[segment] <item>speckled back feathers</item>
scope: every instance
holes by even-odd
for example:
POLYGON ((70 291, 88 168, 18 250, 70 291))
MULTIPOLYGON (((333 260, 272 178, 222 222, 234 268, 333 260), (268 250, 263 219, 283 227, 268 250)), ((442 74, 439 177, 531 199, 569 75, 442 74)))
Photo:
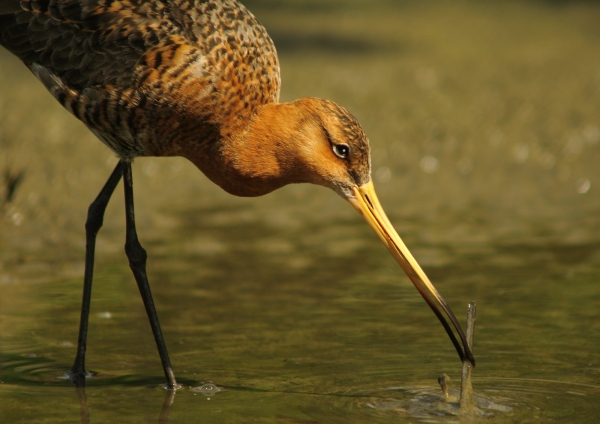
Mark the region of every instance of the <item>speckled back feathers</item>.
POLYGON ((153 1, 127 0, 21 0, 23 10, 13 15, 0 16, 0 42, 27 63, 58 100, 123 158, 144 155, 176 155, 191 132, 199 143, 209 143, 232 133, 250 117, 259 105, 278 101, 280 84, 279 67, 275 47, 264 29, 249 11, 236 1, 191 0, 153 1), (150 124, 158 131, 142 131, 150 124))

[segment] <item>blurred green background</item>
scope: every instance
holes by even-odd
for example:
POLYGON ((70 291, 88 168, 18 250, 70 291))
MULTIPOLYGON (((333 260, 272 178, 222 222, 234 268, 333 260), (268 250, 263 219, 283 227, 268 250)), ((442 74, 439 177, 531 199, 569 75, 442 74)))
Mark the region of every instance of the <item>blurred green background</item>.
MULTIPOLYGON (((595 1, 522 1, 256 0, 244 2, 265 26, 278 47, 282 77, 282 102, 309 95, 329 98, 345 106, 360 120, 371 142, 373 177, 381 201, 396 229, 459 317, 468 300, 480 305, 475 354, 479 360, 474 382, 476 392, 514 409, 507 422, 563 419, 575 422, 597 422, 599 415, 600 288, 597 283, 600 271, 600 5, 595 1)), ((139 158, 133 165, 139 237, 149 253, 149 274, 177 373, 191 387, 209 379, 231 390, 212 399, 229 423, 243 420, 271 422, 384 422, 430 416, 418 401, 418 415, 407 406, 417 387, 434 390, 437 373, 459 371, 455 355, 439 324, 380 243, 346 202, 323 188, 305 185, 291 186, 259 199, 238 199, 223 192, 181 158, 139 158)), ((5 177, 4 198, 11 180, 22 177, 10 201, 4 201, 0 223, 0 331, 2 335, 3 381, 0 390, 9 417, 48 422, 77 418, 77 400, 67 383, 55 381, 59 371, 68 369, 74 350, 82 276, 85 212, 118 159, 81 124, 60 107, 20 62, 0 49, 0 170, 5 177), (32 395, 50 399, 31 407, 32 395)), ((90 382, 92 392, 102 398, 91 403, 92 417, 110 418, 108 403, 118 398, 127 412, 110 419, 134 422, 161 409, 162 393, 138 389, 161 381, 160 369, 138 296, 123 253, 124 231, 122 196, 117 188, 98 240, 98 267, 92 311, 110 314, 92 316, 89 364, 106 378, 90 382), (149 408, 138 405, 150 392, 155 399, 149 408)), ((200 412, 189 391, 177 394, 172 422, 184 422, 200 412)))
MULTIPOLYGON (((273 36, 280 55, 283 81, 282 102, 309 95, 330 98, 346 106, 362 123, 372 143, 374 179, 391 215, 427 219, 430 226, 456 230, 457 220, 466 233, 459 236, 499 240, 538 237, 555 242, 586 243, 596 240, 598 196, 593 195, 598 185, 596 157, 600 142, 599 116, 598 11, 595 2, 498 2, 330 1, 254 1, 247 4, 273 36)), ((14 197, 8 219, 29 227, 41 224, 50 239, 54 230, 67 233, 82 223, 82 211, 103 182, 115 161, 112 154, 53 100, 17 60, 2 49, 0 116, 1 169, 25 175, 14 197)), ((148 202, 147 213, 182 199, 202 205, 226 199, 188 164, 175 159, 139 159, 137 169, 146 176, 136 179, 139 202, 148 202)))

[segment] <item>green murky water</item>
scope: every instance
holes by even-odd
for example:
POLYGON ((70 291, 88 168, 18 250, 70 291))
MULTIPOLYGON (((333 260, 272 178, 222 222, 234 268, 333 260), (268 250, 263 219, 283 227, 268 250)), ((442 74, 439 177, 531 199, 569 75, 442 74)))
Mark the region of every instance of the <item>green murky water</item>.
MULTIPOLYGON (((458 384, 461 366, 441 326, 385 249, 347 203, 321 187, 293 186, 259 199, 238 199, 221 192, 184 160, 147 158, 136 161, 134 172, 140 237, 149 254, 149 276, 176 374, 185 387, 169 400, 147 320, 123 252, 123 196, 115 195, 100 233, 87 362, 96 375, 81 394, 60 376, 70 367, 75 348, 83 267, 85 210, 116 163, 110 152, 53 101, 16 60, 0 50, 0 169, 23 178, 11 202, 4 204, 0 232, 0 420, 4 422, 288 422, 292 423, 405 422, 461 422, 434 405, 441 395, 435 379, 444 371, 458 384), (198 389, 208 382, 221 389, 213 394, 198 389)), ((372 142, 374 178, 381 200, 398 231, 457 315, 464 316, 468 301, 477 300, 475 395, 495 403, 485 419, 494 422, 597 422, 600 418, 600 195, 600 151, 600 6, 595 2, 379 2, 252 1, 247 3, 274 37, 282 61, 283 101, 310 94, 331 98, 348 107, 359 118, 372 142)))

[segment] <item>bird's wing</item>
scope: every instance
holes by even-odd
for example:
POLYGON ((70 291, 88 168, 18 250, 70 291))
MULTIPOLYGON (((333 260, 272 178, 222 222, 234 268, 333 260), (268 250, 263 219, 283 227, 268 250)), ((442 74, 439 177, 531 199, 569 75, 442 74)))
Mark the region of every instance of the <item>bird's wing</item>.
MULTIPOLYGON (((275 81, 271 90, 273 97, 278 97, 279 87, 279 71, 275 49, 267 33, 250 12, 235 0, 151 0, 26 0, 20 1, 21 10, 14 12, 19 2, 15 0, 0 0, 0 10, 7 14, 0 14, 0 43, 28 65, 36 63, 49 69, 66 84, 76 89, 101 85, 127 87, 133 85, 135 67, 145 55, 154 56, 153 47, 166 44, 183 44, 203 55, 212 56, 216 59, 229 55, 232 50, 245 57, 235 58, 244 61, 248 56, 254 60, 252 73, 267 67, 275 81)), ((141 64, 148 66, 166 64, 147 59, 141 64)))
MULTIPOLYGON (((202 136, 207 142, 215 138, 215 128, 224 128, 225 123, 244 124, 259 105, 278 101, 280 82, 278 61, 274 45, 264 29, 249 11, 235 0, 22 0, 19 12, 0 15, 0 43, 17 56, 32 70, 59 102, 92 129, 102 140, 123 157, 154 154, 158 155, 177 154, 180 142, 174 139, 184 126, 194 127, 187 132, 205 133, 208 124, 212 136, 202 136), (164 134, 157 131, 159 121, 163 122, 164 134)), ((0 0, 8 11, 14 6, 13 0, 0 0)))
MULTIPOLYGON (((27 65, 36 63, 50 70, 66 84, 74 89, 102 85, 127 86, 133 77, 133 71, 137 63, 146 51, 170 34, 179 32, 174 22, 164 18, 166 5, 160 2, 92 0, 28 0, 20 2, 22 9, 16 13, 0 15, 0 43, 17 56, 27 65)), ((13 0, 0 0, 7 9, 14 5, 13 0)))

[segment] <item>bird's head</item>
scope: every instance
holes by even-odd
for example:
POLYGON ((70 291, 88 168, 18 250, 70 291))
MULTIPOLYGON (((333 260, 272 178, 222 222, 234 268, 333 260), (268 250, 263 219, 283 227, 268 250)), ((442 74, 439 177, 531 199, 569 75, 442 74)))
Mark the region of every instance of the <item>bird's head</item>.
POLYGON ((296 162, 291 168, 301 170, 297 177, 311 183, 322 185, 331 188, 343 197, 347 199, 354 197, 354 188, 367 184, 371 179, 371 170, 369 142, 362 128, 354 116, 344 108, 329 100, 313 98, 306 98, 295 102, 299 112, 298 119, 294 123, 293 131, 296 135, 293 141, 296 151, 293 155, 296 162))

